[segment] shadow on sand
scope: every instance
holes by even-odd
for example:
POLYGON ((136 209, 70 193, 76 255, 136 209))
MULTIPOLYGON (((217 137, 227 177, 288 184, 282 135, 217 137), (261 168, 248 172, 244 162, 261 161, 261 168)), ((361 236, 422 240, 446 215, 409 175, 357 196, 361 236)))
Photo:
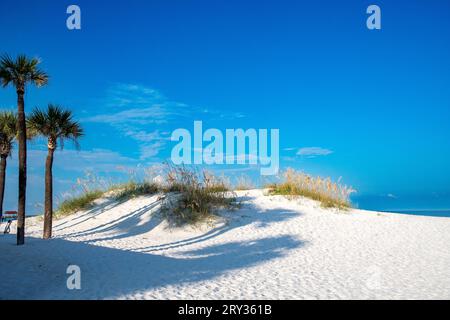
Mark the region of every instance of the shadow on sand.
POLYGON ((121 204, 122 203, 114 199, 110 198, 103 203, 87 210, 82 214, 72 219, 61 222, 56 222, 53 228, 54 231, 62 231, 66 229, 74 227, 83 223, 94 217, 99 215, 107 211, 112 209, 121 204))
MULTIPOLYGON (((249 224, 253 224, 257 227, 263 228, 273 223, 281 222, 301 215, 301 213, 280 208, 280 209, 263 210, 253 203, 248 201, 255 199, 253 197, 243 196, 236 199, 243 204, 239 210, 231 211, 225 211, 220 214, 226 222, 216 227, 201 235, 178 241, 152 246, 147 246, 133 249, 136 251, 148 252, 164 250, 193 244, 205 241, 221 235, 229 231, 249 224)), ((161 223, 161 218, 157 213, 161 203, 157 197, 154 197, 153 201, 116 219, 100 225, 78 232, 63 234, 62 237, 94 236, 94 238, 84 242, 94 244, 103 241, 113 241, 141 235, 151 231, 161 223), (147 219, 145 223, 141 223, 145 215, 147 219)), ((55 230, 60 230, 57 226, 55 230)))
MULTIPOLYGON (((245 203, 240 210, 226 213, 228 222, 201 235, 182 240, 154 246, 146 246, 126 250, 94 245, 99 241, 121 239, 149 232, 161 221, 153 212, 158 204, 156 200, 115 220, 71 235, 95 235, 92 241, 70 241, 64 239, 67 235, 47 241, 35 238, 27 238, 27 244, 22 247, 15 247, 15 235, 7 235, 0 237, 0 270, 8 270, 8 275, 0 284, 0 299, 102 299, 115 298, 172 285, 179 285, 212 279, 228 271, 248 268, 281 257, 291 250, 300 248, 306 244, 294 237, 283 235, 275 236, 249 241, 237 241, 229 243, 208 245, 206 241, 237 228, 252 224, 258 229, 299 216, 299 212, 280 209, 263 210, 255 203, 245 203), (67 277, 66 270, 69 265, 79 265, 82 273, 82 290, 68 290, 66 285, 67 277), (155 254, 159 251, 184 246, 181 256, 171 257, 155 254), (200 249, 190 250, 188 246, 200 242, 205 242, 200 249), (138 223, 144 214, 148 214, 145 223, 138 223)), ((90 215, 84 215, 65 223, 64 228, 83 222, 90 215)), ((91 213, 98 214, 117 204, 107 202, 103 208, 91 213)))
POLYGON ((121 250, 59 239, 48 241, 28 237, 26 246, 17 248, 14 244, 15 236, 9 235, 0 238, 0 251, 3 256, 0 262, 0 270, 8 270, 7 278, 0 283, 0 299, 102 299, 115 298, 172 285, 179 285, 212 279, 228 271, 250 267, 283 256, 288 251, 302 246, 303 242, 289 236, 270 237, 249 242, 235 242, 211 246, 196 250, 186 251, 182 254, 187 258, 174 258, 148 253, 121 250), (67 277, 66 270, 69 265, 78 265, 81 269, 81 290, 68 290, 66 285, 67 277))

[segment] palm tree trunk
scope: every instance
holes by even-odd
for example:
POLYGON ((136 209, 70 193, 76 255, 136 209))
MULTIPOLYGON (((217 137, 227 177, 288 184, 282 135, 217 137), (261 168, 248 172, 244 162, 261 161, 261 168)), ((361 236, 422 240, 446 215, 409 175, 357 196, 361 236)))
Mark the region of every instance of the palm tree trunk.
POLYGON ((44 228, 43 239, 50 239, 52 235, 52 226, 53 204, 53 194, 52 173, 53 157, 54 153, 54 149, 48 148, 48 153, 46 161, 45 176, 45 203, 44 224, 44 228))
POLYGON ((4 199, 5 181, 6 169, 7 161, 7 156, 2 155, 1 157, 0 164, 0 216, 2 216, 3 212, 3 204, 4 199))
POLYGON ((25 242, 25 226, 26 204, 26 179, 27 181, 26 170, 27 172, 26 165, 27 160, 26 157, 27 150, 26 141, 26 127, 24 107, 24 88, 17 88, 18 102, 18 120, 17 127, 18 131, 19 159, 19 177, 18 208, 17 231, 17 245, 23 245, 25 242))

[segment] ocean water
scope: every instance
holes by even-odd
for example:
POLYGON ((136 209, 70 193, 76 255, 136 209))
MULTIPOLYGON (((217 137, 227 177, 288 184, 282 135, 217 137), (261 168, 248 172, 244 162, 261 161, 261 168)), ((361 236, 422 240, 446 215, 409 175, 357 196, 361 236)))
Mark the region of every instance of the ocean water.
POLYGON ((450 196, 446 195, 434 195, 425 195, 415 196, 411 195, 405 196, 396 196, 392 195, 388 196, 372 195, 368 195, 356 196, 352 198, 352 204, 357 208, 368 210, 406 214, 441 217, 450 217, 450 196))
POLYGON ((386 212, 394 212, 404 214, 420 215, 424 216, 445 217, 449 217, 450 219, 450 210, 429 209, 410 210, 406 209, 400 209, 396 210, 390 210, 386 212))

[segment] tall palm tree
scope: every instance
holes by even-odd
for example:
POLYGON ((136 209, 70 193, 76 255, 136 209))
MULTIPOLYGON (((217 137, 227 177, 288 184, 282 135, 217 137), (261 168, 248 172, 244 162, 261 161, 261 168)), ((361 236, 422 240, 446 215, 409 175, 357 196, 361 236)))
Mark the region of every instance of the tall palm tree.
POLYGON ((24 55, 20 55, 14 60, 8 55, 4 55, 0 60, 0 80, 3 88, 11 84, 16 88, 17 95, 18 119, 17 124, 19 151, 19 181, 18 204, 17 239, 17 245, 23 245, 25 241, 25 226, 26 204, 26 171, 27 155, 26 136, 26 124, 24 100, 25 90, 27 84, 32 84, 38 87, 45 85, 48 81, 48 75, 38 68, 40 61, 35 58, 30 58, 24 55))
POLYGON ((53 194, 52 171, 54 152, 59 141, 60 148, 63 149, 65 140, 71 140, 78 149, 78 140, 83 134, 83 130, 80 124, 73 120, 72 112, 56 105, 49 104, 46 110, 35 109, 27 120, 28 127, 31 135, 36 136, 42 136, 47 138, 48 153, 46 161, 45 174, 45 205, 43 238, 47 239, 51 238, 52 232, 53 200, 53 194))
POLYGON ((17 135, 17 116, 12 112, 1 111, 0 114, 0 217, 3 212, 3 206, 5 185, 5 181, 7 161, 7 157, 11 155, 13 143, 17 135))

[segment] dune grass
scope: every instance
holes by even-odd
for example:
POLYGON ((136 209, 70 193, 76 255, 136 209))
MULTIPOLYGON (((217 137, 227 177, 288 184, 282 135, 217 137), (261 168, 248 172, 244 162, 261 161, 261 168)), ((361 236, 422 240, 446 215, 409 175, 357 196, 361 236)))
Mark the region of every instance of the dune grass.
POLYGON ((82 183, 81 195, 64 200, 59 207, 55 214, 56 218, 65 216, 90 208, 95 200, 103 196, 112 198, 118 201, 123 201, 140 196, 151 195, 158 193, 162 194, 162 217, 169 221, 173 225, 179 226, 187 224, 193 225, 204 222, 211 222, 215 219, 217 211, 222 208, 226 208, 231 209, 237 207, 235 195, 230 189, 229 183, 225 179, 217 177, 205 171, 198 171, 181 166, 173 166, 167 165, 167 169, 163 178, 163 183, 156 183, 145 181, 138 182, 134 179, 126 183, 113 184, 105 189, 96 189, 92 192, 88 183, 82 183))
POLYGON ((87 188, 82 190, 81 194, 66 199, 60 204, 55 212, 55 218, 60 218, 92 207, 94 201, 104 196, 112 197, 107 193, 112 192, 112 196, 116 201, 124 201, 138 196, 155 194, 159 191, 158 186, 155 184, 147 182, 137 182, 131 181, 126 183, 112 185, 105 191, 100 189, 90 190, 87 188))
MULTIPOLYGON (((246 190, 255 188, 250 178, 239 179, 237 184, 232 188, 230 183, 225 177, 218 177, 206 171, 199 171, 181 166, 168 166, 159 183, 147 181, 155 181, 147 178, 143 181, 137 182, 133 179, 126 183, 112 184, 106 188, 90 188, 87 183, 82 183, 82 191, 81 195, 64 200, 56 211, 54 216, 57 218, 72 214, 90 208, 96 200, 105 195, 118 201, 123 201, 140 196, 161 193, 163 199, 161 212, 163 217, 176 226, 188 224, 193 225, 204 222, 212 222, 217 216, 218 209, 234 209, 240 206, 236 201, 236 194, 231 190, 246 190)), ((323 207, 332 208, 347 209, 351 207, 350 196, 355 190, 337 182, 332 182, 330 178, 313 177, 304 173, 289 169, 284 172, 284 179, 279 183, 274 183, 267 186, 271 195, 302 196, 319 201, 323 207)))
POLYGON ((269 185, 270 194, 275 195, 298 196, 303 196, 320 202, 323 207, 330 208, 347 209, 351 207, 350 196, 355 190, 339 183, 332 182, 330 178, 313 177, 302 172, 299 172, 289 168, 284 174, 284 179, 281 183, 269 185))
POLYGON ((178 226, 188 224, 193 225, 204 222, 212 222, 216 216, 217 210, 224 208, 231 209, 236 206, 235 197, 233 193, 229 191, 227 184, 222 180, 205 171, 199 172, 182 167, 170 167, 167 176, 167 190, 175 193, 173 198, 167 197, 163 207, 163 215, 169 222, 178 226))
POLYGON ((72 214, 82 210, 88 209, 92 206, 94 201, 100 198, 104 195, 104 192, 100 190, 95 190, 91 191, 87 191, 80 195, 67 199, 62 202, 58 208, 55 213, 55 217, 57 218, 72 214))
POLYGON ((113 186, 110 190, 115 191, 114 198, 117 200, 122 201, 137 197, 139 196, 150 195, 157 193, 160 191, 157 184, 145 181, 141 182, 130 181, 126 183, 113 186))
POLYGON ((233 189, 237 191, 241 191, 254 189, 256 188, 254 183, 251 178, 245 175, 242 175, 237 178, 237 179, 233 189))

